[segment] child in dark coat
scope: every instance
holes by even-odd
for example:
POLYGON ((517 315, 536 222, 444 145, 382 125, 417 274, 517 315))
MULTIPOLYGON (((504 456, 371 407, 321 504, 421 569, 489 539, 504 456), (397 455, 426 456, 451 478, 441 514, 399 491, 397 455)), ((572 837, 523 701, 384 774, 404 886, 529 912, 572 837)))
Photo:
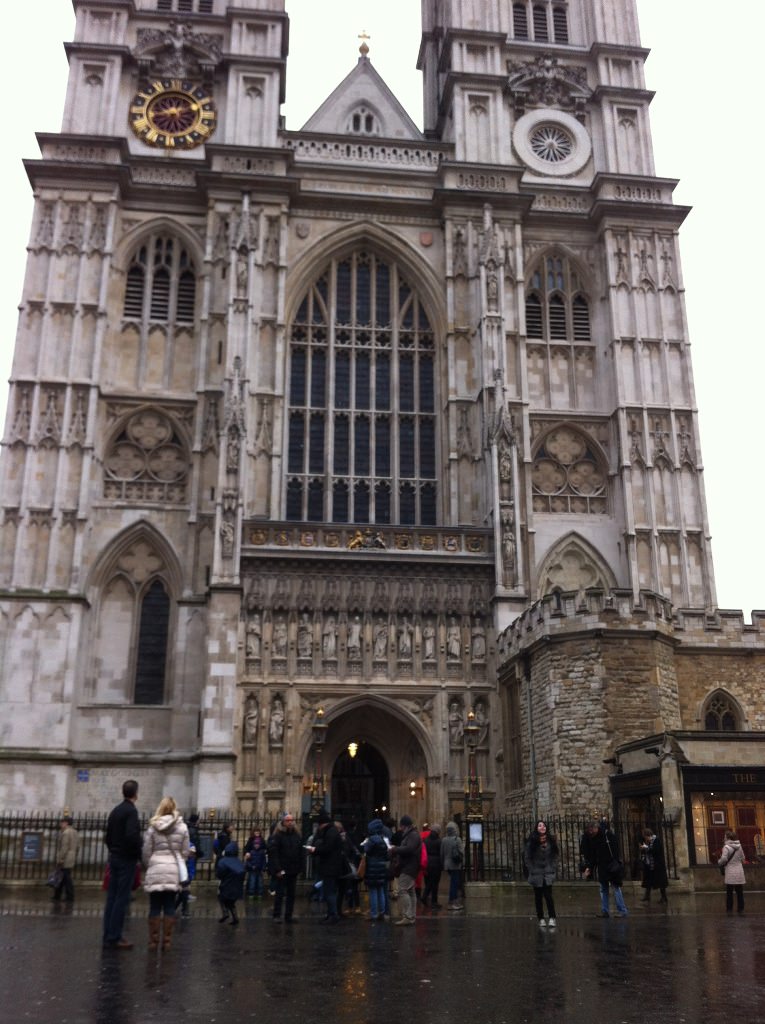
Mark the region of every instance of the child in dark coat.
POLYGON ((238 845, 234 842, 230 842, 226 847, 223 855, 216 865, 216 875, 219 879, 218 897, 223 913, 219 920, 222 924, 231 916, 231 925, 237 925, 239 920, 236 910, 236 902, 243 898, 245 875, 245 866, 239 857, 238 845))

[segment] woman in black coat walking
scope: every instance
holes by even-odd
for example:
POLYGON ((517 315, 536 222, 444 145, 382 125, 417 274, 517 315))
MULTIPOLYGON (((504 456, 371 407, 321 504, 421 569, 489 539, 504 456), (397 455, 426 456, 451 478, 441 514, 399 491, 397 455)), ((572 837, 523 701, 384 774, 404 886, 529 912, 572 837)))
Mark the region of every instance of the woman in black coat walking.
POLYGON ((659 889, 661 894, 660 903, 668 903, 666 892, 668 881, 666 865, 662 842, 651 828, 644 828, 642 834, 642 841, 640 847, 640 856, 642 867, 642 884, 645 891, 641 901, 650 902, 651 889, 659 889))

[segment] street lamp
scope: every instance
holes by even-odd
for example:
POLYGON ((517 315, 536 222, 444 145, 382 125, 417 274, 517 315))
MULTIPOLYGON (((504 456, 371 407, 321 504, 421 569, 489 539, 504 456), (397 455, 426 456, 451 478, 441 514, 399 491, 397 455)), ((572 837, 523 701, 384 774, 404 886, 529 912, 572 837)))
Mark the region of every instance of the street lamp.
POLYGON ((473 881, 483 877, 482 839, 482 799, 481 781, 477 774, 476 753, 480 729, 475 720, 475 714, 472 708, 467 714, 467 723, 464 728, 464 738, 468 753, 468 773, 465 788, 465 814, 468 832, 467 841, 468 859, 466 867, 469 876, 473 881))
POLYGON ((316 817, 325 804, 325 796, 326 788, 323 776, 322 759, 323 750, 328 726, 324 720, 324 709, 319 707, 312 725, 312 732, 315 755, 314 764, 314 773, 312 785, 312 800, 311 811, 313 816, 316 817))

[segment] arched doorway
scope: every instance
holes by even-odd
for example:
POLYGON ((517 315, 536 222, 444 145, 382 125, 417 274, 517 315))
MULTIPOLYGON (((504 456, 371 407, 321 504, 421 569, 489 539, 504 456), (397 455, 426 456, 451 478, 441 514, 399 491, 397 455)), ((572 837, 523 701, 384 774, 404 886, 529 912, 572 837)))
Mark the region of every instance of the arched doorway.
POLYGON ((354 756, 347 748, 340 753, 333 766, 331 782, 331 803, 333 816, 350 828, 359 823, 363 828, 372 817, 387 815, 390 807, 388 766, 383 756, 373 744, 363 741, 358 744, 354 756))

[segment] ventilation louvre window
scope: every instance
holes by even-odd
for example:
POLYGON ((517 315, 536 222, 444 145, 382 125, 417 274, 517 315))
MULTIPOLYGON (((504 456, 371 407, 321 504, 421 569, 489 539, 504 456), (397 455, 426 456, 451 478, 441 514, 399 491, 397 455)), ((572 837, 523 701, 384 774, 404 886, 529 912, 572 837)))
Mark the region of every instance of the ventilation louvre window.
POLYGON ((587 299, 581 292, 581 284, 573 266, 568 259, 556 254, 545 258, 534 268, 530 276, 530 289, 527 293, 525 306, 526 314, 526 333, 528 338, 545 340, 551 342, 591 343, 590 313, 587 299))
POLYGON ((535 41, 549 41, 549 37, 547 21, 547 12, 545 7, 541 5, 534 5, 533 10, 533 15, 534 37, 535 41))
POLYGON ((526 7, 524 3, 515 3, 513 6, 513 26, 514 38, 519 39, 529 39, 528 21, 526 7))
POLYGON ((127 272, 123 309, 124 319, 144 321, 144 327, 150 323, 163 322, 194 323, 196 296, 196 273, 193 262, 187 252, 170 238, 155 236, 135 253, 127 272), (149 252, 153 253, 153 265, 149 266, 149 252))
POLYGON ((554 38, 556 43, 569 43, 567 17, 567 13, 565 8, 557 6, 553 8, 553 18, 554 38))
POLYGON ((435 525, 437 514, 437 440, 435 410, 435 342, 429 320, 416 291, 404 280, 399 267, 363 250, 332 263, 308 291, 291 326, 288 447, 286 518, 292 520, 435 525))

